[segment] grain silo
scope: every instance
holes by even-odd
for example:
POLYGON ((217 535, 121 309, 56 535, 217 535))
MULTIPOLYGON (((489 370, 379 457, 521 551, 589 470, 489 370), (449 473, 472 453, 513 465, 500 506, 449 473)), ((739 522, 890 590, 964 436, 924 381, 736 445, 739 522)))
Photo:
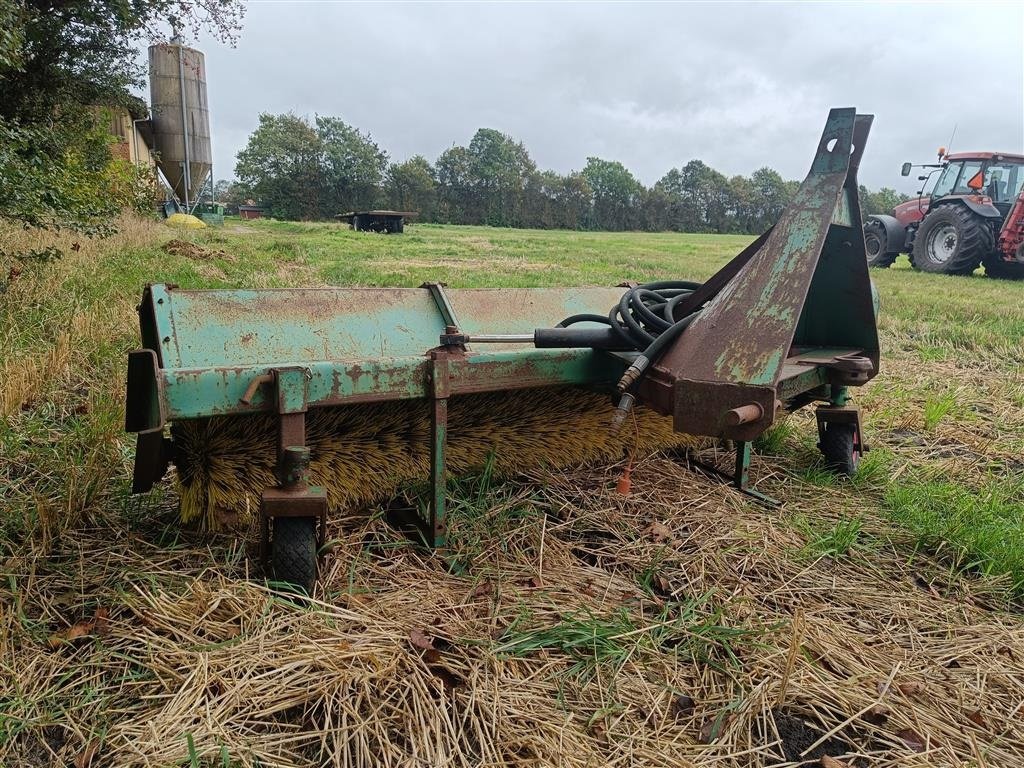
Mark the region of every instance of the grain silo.
POLYGON ((154 44, 149 47, 151 109, 155 148, 158 153, 158 166, 179 201, 191 210, 212 169, 212 155, 204 55, 200 51, 184 46, 176 35, 169 43, 154 44))

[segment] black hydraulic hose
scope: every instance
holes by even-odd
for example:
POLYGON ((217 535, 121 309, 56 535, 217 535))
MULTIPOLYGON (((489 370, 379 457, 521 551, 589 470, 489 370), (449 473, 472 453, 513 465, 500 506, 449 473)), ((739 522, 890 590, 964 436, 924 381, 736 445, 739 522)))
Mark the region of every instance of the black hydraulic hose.
POLYGON ((617 304, 612 307, 607 317, 589 313, 570 316, 556 326, 561 329, 583 322, 607 324, 622 343, 621 348, 641 352, 617 383, 617 390, 621 395, 612 427, 616 433, 628 415, 635 400, 632 390, 652 362, 656 362, 670 344, 680 336, 699 313, 699 308, 680 318, 675 317, 674 311, 678 303, 701 287, 700 283, 689 281, 659 281, 632 287, 624 293, 617 304))

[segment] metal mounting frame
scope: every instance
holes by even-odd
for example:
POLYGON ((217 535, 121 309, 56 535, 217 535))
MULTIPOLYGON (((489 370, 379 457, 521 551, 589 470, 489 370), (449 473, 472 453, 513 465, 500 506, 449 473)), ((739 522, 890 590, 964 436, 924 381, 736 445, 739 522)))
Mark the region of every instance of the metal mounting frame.
POLYGON ((310 373, 305 367, 292 366, 272 369, 269 375, 254 378, 242 399, 251 399, 261 386, 271 385, 278 418, 277 458, 275 468, 279 486, 264 489, 260 503, 260 557, 264 565, 268 563, 273 519, 280 517, 316 518, 317 522, 317 551, 322 547, 326 539, 328 500, 324 487, 309 485, 308 478, 310 454, 305 439, 306 389, 310 373))

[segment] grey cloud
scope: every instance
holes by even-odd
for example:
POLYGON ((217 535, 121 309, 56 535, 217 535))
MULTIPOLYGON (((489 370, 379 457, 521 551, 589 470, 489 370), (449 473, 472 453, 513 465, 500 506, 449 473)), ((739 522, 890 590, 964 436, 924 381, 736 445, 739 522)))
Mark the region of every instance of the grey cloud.
POLYGON ((902 160, 928 161, 957 124, 955 148, 1021 151, 1024 143, 1024 6, 1004 4, 683 4, 630 3, 388 4, 292 2, 252 2, 237 50, 201 39, 207 59, 217 177, 230 177, 235 157, 262 111, 333 114, 371 134, 397 160, 419 153, 432 159, 451 144, 467 142, 478 127, 494 127, 523 141, 539 166, 563 172, 582 167, 590 154, 621 161, 649 185, 671 168, 697 157, 730 176, 770 164, 788 178, 802 178, 828 107, 853 105, 877 116, 861 175, 865 184, 913 191, 913 183, 897 175, 902 160))

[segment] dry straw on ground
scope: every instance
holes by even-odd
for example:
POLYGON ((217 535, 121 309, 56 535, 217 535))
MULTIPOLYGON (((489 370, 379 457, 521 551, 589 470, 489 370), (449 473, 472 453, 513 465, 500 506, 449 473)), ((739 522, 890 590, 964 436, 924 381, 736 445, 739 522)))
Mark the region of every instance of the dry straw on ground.
MULTIPOLYGON (((132 530, 87 532, 65 542, 47 561, 12 557, 3 586, 0 763, 9 766, 68 764, 99 766, 238 765, 534 766, 679 765, 728 766, 818 764, 830 766, 1012 766, 1024 764, 1024 630, 964 581, 948 584, 921 577, 883 543, 868 555, 816 559, 799 554, 804 543, 780 518, 667 459, 654 458, 635 467, 630 498, 612 492, 619 469, 547 474, 485 494, 467 487, 453 505, 452 545, 446 557, 433 556, 405 541, 376 516, 333 521, 334 543, 316 599, 301 603, 261 586, 237 542, 171 533, 174 510, 140 511, 132 530)), ((854 510, 854 494, 836 490, 836 515, 854 510)))

